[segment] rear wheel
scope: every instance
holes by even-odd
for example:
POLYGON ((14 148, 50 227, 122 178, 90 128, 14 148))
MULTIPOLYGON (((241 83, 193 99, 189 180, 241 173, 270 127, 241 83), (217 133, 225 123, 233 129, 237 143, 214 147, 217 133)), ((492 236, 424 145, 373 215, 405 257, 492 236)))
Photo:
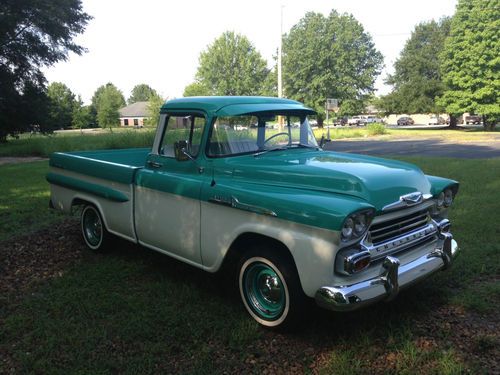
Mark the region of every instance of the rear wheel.
POLYGON ((98 209, 93 205, 88 204, 83 208, 81 216, 81 228, 84 241, 89 248, 94 251, 102 251, 108 248, 110 241, 110 234, 106 229, 101 215, 98 209))
POLYGON ((289 329, 295 327, 301 319, 308 301, 302 289, 295 266, 292 261, 282 254, 278 253, 279 249, 260 248, 249 251, 239 263, 239 289, 244 306, 252 317, 261 325, 272 328, 289 329))

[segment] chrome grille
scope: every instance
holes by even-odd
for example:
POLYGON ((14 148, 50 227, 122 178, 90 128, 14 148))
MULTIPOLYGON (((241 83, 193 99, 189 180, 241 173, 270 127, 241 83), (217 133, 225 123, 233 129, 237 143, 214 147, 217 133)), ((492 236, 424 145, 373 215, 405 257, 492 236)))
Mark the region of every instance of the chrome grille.
POLYGON ((393 219, 377 223, 372 225, 369 230, 369 235, 368 237, 373 245, 377 245, 393 238, 401 236, 426 226, 429 221, 429 211, 427 208, 393 219))

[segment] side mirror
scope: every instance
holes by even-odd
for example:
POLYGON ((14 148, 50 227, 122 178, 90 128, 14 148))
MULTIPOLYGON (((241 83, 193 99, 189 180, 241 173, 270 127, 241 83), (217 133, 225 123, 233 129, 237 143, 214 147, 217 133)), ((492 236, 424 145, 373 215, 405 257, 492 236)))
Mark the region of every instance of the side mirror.
POLYGON ((176 141, 174 144, 174 149, 175 157, 177 161, 182 161, 193 160, 194 162, 194 159, 189 153, 187 150, 188 148, 188 142, 185 140, 179 140, 181 141, 176 141))

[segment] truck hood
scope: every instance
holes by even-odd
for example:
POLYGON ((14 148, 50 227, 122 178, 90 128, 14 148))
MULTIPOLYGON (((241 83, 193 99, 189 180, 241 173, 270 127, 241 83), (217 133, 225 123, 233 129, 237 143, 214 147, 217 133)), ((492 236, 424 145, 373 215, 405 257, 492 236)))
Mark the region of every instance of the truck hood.
POLYGON ((242 182, 299 189, 315 190, 353 196, 364 200, 380 211, 387 204, 397 201, 402 195, 417 191, 430 194, 431 184, 419 168, 411 164, 392 160, 377 158, 361 155, 321 151, 316 151, 291 149, 286 151, 275 151, 256 156, 246 156, 226 159, 227 163, 231 166, 233 178, 242 182))

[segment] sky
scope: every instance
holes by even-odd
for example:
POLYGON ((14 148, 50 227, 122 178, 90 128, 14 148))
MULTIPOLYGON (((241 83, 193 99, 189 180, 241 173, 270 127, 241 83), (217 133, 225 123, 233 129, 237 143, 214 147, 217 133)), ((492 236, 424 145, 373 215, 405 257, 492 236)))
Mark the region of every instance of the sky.
POLYGON ((280 0, 214 0, 206 1, 184 0, 180 1, 166 0, 83 0, 83 9, 93 17, 84 33, 75 38, 78 43, 89 50, 81 56, 71 54, 68 59, 44 70, 49 82, 64 82, 76 95, 80 95, 87 105, 97 87, 108 82, 114 83, 128 99, 133 86, 140 83, 148 84, 166 98, 181 97, 185 86, 194 81, 200 53, 225 31, 233 31, 247 36, 271 67, 278 47, 280 35, 280 11, 283 10, 283 33, 287 33, 309 10, 327 15, 333 8, 339 12, 352 14, 372 37, 376 47, 383 55, 385 66, 375 85, 377 95, 386 94, 391 90, 383 81, 386 76, 393 71, 393 65, 415 26, 421 22, 453 15, 457 0, 280 0))

